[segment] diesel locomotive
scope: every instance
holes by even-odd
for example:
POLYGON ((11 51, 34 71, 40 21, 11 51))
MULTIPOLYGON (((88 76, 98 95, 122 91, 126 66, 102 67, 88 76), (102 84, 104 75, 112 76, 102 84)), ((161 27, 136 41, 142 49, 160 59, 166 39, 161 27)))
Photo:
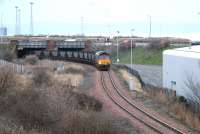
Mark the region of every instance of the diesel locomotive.
POLYGON ((95 54, 95 65, 97 68, 98 69, 103 71, 107 71, 111 68, 110 67, 111 62, 110 55, 108 52, 104 51, 97 51, 95 54))

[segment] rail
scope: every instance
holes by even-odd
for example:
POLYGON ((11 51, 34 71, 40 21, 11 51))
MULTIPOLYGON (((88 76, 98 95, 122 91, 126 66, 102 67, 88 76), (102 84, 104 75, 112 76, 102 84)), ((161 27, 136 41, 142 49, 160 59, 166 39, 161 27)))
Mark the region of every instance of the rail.
MULTIPOLYGON (((165 127, 170 130, 171 130, 176 133, 181 134, 187 134, 178 129, 174 127, 163 121, 162 121, 149 113, 145 111, 141 108, 135 104, 125 96, 122 94, 120 90, 116 85, 110 73, 111 72, 107 72, 109 76, 109 78, 112 84, 114 90, 116 90, 116 91, 120 97, 133 107, 138 110, 142 113, 149 117, 151 119, 165 127)), ((125 111, 130 115, 144 124, 155 131, 159 133, 164 133, 159 130, 159 129, 152 125, 147 123, 147 122, 144 121, 137 117, 132 113, 129 111, 118 102, 114 99, 114 97, 110 95, 106 86, 104 78, 104 74, 103 73, 105 72, 100 72, 102 73, 101 76, 101 81, 104 89, 107 94, 112 101, 125 111)))

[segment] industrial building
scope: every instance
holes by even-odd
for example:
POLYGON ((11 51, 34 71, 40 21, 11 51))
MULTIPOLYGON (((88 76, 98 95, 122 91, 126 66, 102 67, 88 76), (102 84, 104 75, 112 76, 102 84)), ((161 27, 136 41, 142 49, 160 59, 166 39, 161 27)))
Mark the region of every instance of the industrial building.
MULTIPOLYGON (((166 88, 170 89, 175 90, 178 96, 183 96, 188 99, 195 98, 196 93, 195 95, 192 91, 193 88, 188 85, 192 84, 189 82, 192 82, 194 84, 200 83, 200 46, 190 46, 192 47, 187 47, 174 49, 170 50, 165 50, 163 53, 163 87, 166 88)), ((200 94, 200 88, 198 93, 200 94)))

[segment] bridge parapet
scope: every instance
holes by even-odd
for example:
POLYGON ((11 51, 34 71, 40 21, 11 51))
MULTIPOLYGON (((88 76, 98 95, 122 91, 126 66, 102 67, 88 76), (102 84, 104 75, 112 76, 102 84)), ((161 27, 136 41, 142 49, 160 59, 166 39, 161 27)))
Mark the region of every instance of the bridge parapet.
POLYGON ((85 47, 85 42, 83 41, 76 41, 78 40, 72 41, 62 41, 46 40, 39 40, 41 41, 33 40, 21 40, 20 42, 19 40, 17 44, 18 48, 22 49, 24 48, 31 49, 38 48, 36 49, 43 48, 41 49, 46 48, 47 50, 52 48, 55 49, 53 48, 62 49, 84 49, 85 47))

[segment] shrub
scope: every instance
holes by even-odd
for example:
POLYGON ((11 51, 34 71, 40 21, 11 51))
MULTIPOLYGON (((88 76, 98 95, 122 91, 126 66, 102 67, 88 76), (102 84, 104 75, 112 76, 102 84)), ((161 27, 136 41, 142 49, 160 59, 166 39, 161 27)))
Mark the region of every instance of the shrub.
POLYGON ((20 123, 26 128, 34 128, 34 127, 38 128, 42 127, 46 127, 52 124, 54 120, 52 116, 51 118, 49 111, 50 112, 45 100, 44 100, 42 95, 41 92, 32 89, 28 89, 20 93, 19 97, 15 106, 13 106, 13 107, 15 111, 13 111, 15 116, 20 123))
POLYGON ((151 40, 149 45, 146 46, 146 49, 149 50, 158 50, 168 47, 170 44, 171 43, 167 40, 162 39, 159 39, 155 40, 151 40))
POLYGON ((183 103, 187 103, 187 101, 185 97, 183 96, 179 96, 178 98, 178 102, 183 103))
MULTIPOLYGON (((125 51, 131 49, 131 40, 127 40, 129 41, 123 42, 119 45, 119 47, 121 51, 125 51)), ((132 48, 134 49, 136 46, 135 42, 133 40, 132 42, 132 48)))
POLYGON ((56 129, 53 129, 53 133, 58 133, 63 134, 67 133, 68 134, 127 134, 126 130, 120 127, 121 126, 114 125, 114 124, 117 119, 114 117, 107 115, 104 114, 106 113, 96 113, 90 112, 86 113, 78 111, 76 111, 73 113, 67 114, 59 124, 58 123, 56 129))
MULTIPOLYGON (((116 118, 101 112, 93 113, 97 111, 101 111, 102 105, 99 101, 85 94, 76 92, 71 90, 70 88, 63 84, 58 83, 57 81, 53 81, 51 85, 37 86, 30 84, 31 85, 26 85, 26 89, 21 90, 21 87, 16 87, 9 90, 0 96, 0 114, 6 114, 10 120, 10 117, 15 124, 16 122, 16 128, 12 128, 3 130, 0 129, 0 133, 4 132, 7 134, 12 134, 11 131, 14 133, 29 134, 52 134, 56 133, 63 134, 103 134, 122 134, 120 133, 126 134, 127 132, 119 125, 115 125, 116 118)), ((38 74, 42 70, 41 74, 45 72, 45 68, 36 68, 38 74)), ((46 81, 48 78, 43 79, 37 74, 37 79, 42 79, 46 81)), ((42 81, 33 80, 37 83, 39 83, 42 81)))
POLYGON ((22 126, 27 130, 36 129, 47 129, 59 119, 61 119, 63 115, 62 113, 66 112, 65 105, 61 100, 64 99, 67 101, 69 97, 67 93, 61 96, 58 92, 54 93, 52 92, 48 94, 47 93, 47 89, 42 90, 37 88, 30 88, 30 89, 19 91, 19 89, 12 91, 9 92, 0 98, 0 100, 1 108, 0 106, 1 113, 6 113, 12 117, 22 126), (56 98, 56 100, 53 99, 56 98), (61 99, 58 98, 60 97, 61 99), (59 107, 60 109, 57 108, 59 107))
POLYGON ((6 113, 12 117, 13 117, 26 129, 49 129, 56 123, 60 122, 65 115, 71 112, 74 113, 74 111, 78 110, 82 111, 96 111, 101 110, 102 104, 98 101, 93 98, 88 96, 84 94, 77 93, 68 89, 64 86, 57 84, 56 84, 49 87, 45 87, 39 88, 33 87, 29 87, 29 89, 23 90, 16 89, 11 90, 2 96, 1 95, 0 102, 0 113, 6 113))
POLYGON ((159 103, 167 107, 170 112, 174 113, 176 118, 182 121, 191 127, 196 129, 200 130, 200 120, 199 115, 198 115, 191 110, 188 106, 186 99, 183 97, 179 97, 177 98, 169 96, 164 92, 162 92, 166 89, 157 89, 147 88, 146 90, 148 94, 149 97, 157 103, 159 103))
POLYGON ((38 62, 38 57, 34 55, 28 55, 30 56, 26 56, 25 61, 27 63, 31 65, 36 65, 38 62))
POLYGON ((3 134, 51 134, 51 133, 47 131, 39 132, 36 130, 25 130, 23 129, 25 128, 16 126, 14 127, 7 126, 3 126, 1 127, 0 128, 0 133, 3 134))
POLYGON ((6 49, 4 50, 0 50, 0 59, 2 59, 7 61, 11 61, 17 56, 12 52, 11 51, 11 50, 6 49))
POLYGON ((85 74, 85 73, 82 69, 78 69, 71 67, 67 68, 65 70, 66 73, 77 74, 85 74))
POLYGON ((0 93, 2 93, 6 91, 8 89, 12 87, 15 83, 15 79, 14 77, 15 75, 11 67, 7 65, 3 65, 5 66, 1 66, 0 69, 0 93))
POLYGON ((47 72, 47 68, 45 67, 35 67, 33 73, 33 79, 32 77, 33 81, 33 84, 37 85, 35 86, 46 85, 51 84, 51 80, 52 82, 50 74, 47 72))
POLYGON ((78 94, 76 94, 76 97, 78 101, 79 107, 82 109, 91 110, 100 111, 102 107, 102 103, 101 103, 97 100, 94 98, 82 93, 78 94))

